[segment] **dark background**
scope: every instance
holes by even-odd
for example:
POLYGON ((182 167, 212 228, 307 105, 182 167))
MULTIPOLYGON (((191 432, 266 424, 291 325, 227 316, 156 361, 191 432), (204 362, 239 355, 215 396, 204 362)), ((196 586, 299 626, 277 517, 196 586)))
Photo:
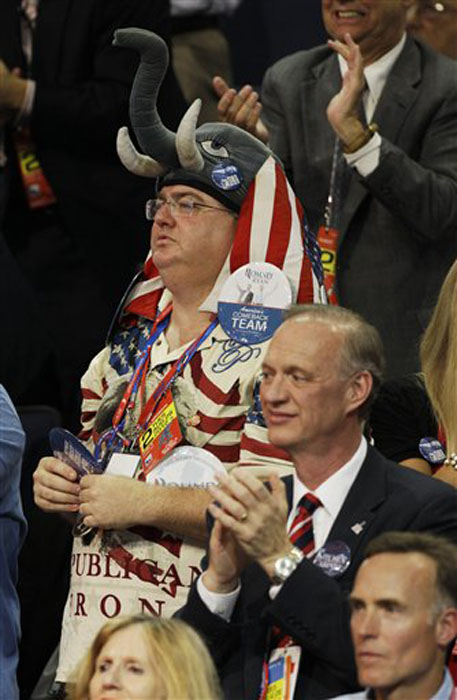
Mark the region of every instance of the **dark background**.
POLYGON ((225 28, 231 47, 235 82, 238 87, 247 82, 258 86, 266 69, 281 57, 302 49, 306 49, 324 42, 327 37, 321 19, 321 0, 244 0, 227 22, 225 28))

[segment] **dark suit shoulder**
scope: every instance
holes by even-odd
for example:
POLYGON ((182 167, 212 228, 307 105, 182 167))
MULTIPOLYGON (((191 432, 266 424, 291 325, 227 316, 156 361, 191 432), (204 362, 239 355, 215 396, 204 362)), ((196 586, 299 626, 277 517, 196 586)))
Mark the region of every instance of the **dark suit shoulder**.
POLYGON ((423 63, 431 66, 433 70, 439 69, 441 71, 446 75, 455 76, 457 75, 457 61, 434 50, 428 45, 420 40, 415 39, 413 40, 421 55, 423 63))
POLYGON ((446 97, 457 93, 457 61, 450 58, 436 51, 421 41, 408 37, 406 44, 392 72, 393 77, 397 74, 397 67, 407 80, 414 75, 414 65, 418 67, 417 80, 426 86, 427 95, 440 95, 446 97), (413 73, 408 72, 412 69, 413 73))
POLYGON ((406 518, 416 522, 419 529, 442 529, 450 531, 457 539, 457 490, 448 484, 387 459, 374 448, 369 447, 365 464, 367 471, 371 471, 371 475, 379 479, 380 474, 385 474, 386 498, 385 503, 396 509, 401 507, 406 518))
POLYGON ((268 69, 265 77, 275 81, 282 80, 287 76, 293 75, 295 81, 305 78, 307 74, 333 56, 333 51, 326 45, 322 45, 312 49, 298 51, 279 60, 268 69))

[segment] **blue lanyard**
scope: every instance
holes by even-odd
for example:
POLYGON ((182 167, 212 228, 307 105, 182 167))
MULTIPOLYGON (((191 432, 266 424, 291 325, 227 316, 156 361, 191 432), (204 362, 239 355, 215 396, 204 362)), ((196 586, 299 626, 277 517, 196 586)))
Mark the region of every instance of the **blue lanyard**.
MULTIPOLYGON (((112 426, 101 435, 95 446, 94 455, 97 460, 106 462, 107 457, 115 451, 122 451, 131 447, 134 443, 123 435, 123 429, 125 425, 127 408, 135 405, 136 398, 145 370, 150 351, 154 343, 169 324, 171 315, 171 307, 164 311, 162 315, 154 325, 149 339, 134 369, 131 381, 115 413, 112 426), (102 460, 102 451, 104 451, 105 456, 102 460)), ((148 401, 140 416, 138 435, 141 431, 141 426, 148 423, 161 399, 171 386, 178 375, 183 371, 198 349, 218 324, 217 318, 210 323, 201 336, 185 350, 181 356, 170 369, 157 387, 148 401)))

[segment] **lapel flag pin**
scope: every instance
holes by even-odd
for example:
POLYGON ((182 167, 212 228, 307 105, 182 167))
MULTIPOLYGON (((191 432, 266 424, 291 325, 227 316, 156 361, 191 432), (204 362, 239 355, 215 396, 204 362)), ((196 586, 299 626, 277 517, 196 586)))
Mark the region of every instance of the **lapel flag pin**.
POLYGON ((351 528, 352 531, 357 535, 358 535, 363 531, 365 524, 366 526, 366 521, 362 521, 362 522, 354 524, 351 528))

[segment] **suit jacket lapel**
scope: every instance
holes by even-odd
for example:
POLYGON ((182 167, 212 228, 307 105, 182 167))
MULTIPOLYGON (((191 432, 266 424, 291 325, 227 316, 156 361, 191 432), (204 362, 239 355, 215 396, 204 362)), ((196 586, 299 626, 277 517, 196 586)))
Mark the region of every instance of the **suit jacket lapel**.
POLYGON ((386 500, 386 473, 382 461, 377 458, 376 452, 368 448, 367 456, 351 489, 333 525, 328 537, 328 542, 338 540, 345 542, 351 550, 351 562, 359 552, 360 548, 366 544, 366 535, 379 507, 386 500))
POLYGON ((408 38, 400 55, 393 67, 380 98, 374 114, 373 121, 379 125, 381 134, 391 142, 395 143, 408 113, 416 99, 421 78, 420 55, 417 47, 412 39, 408 38))
MULTIPOLYGON (((380 134, 392 143, 396 143, 405 119, 417 96, 417 86, 421 78, 420 59, 418 50, 413 40, 408 38, 402 52, 393 67, 382 93, 373 116, 373 120, 379 127, 380 134)), ((348 227, 356 211, 369 192, 355 172, 351 176, 348 190, 345 196, 340 225, 341 234, 338 242, 340 246, 348 227)))
POLYGON ((40 0, 38 15, 34 39, 32 70, 32 77, 38 75, 47 82, 56 83, 61 65, 61 54, 64 38, 64 27, 73 0, 40 0))
POLYGON ((326 159, 331 163, 331 157, 327 155, 332 152, 335 139, 334 133, 328 122, 326 115, 327 106, 332 98, 339 90, 341 86, 341 76, 336 56, 330 55, 328 59, 313 67, 308 76, 302 81, 301 97, 302 123, 307 126, 302 134, 306 145, 304 151, 311 156, 311 161, 322 157, 323 153, 327 154, 326 159))
POLYGON ((307 156, 302 161, 309 201, 315 211, 315 216, 322 221, 330 183, 331 166, 335 140, 335 135, 328 122, 326 115, 326 111, 328 104, 334 95, 340 90, 341 78, 336 57, 332 55, 312 68, 301 83, 301 118, 303 146, 297 134, 293 141, 296 148, 303 148, 303 153, 307 156), (323 177, 315 178, 316 173, 326 173, 323 177))

